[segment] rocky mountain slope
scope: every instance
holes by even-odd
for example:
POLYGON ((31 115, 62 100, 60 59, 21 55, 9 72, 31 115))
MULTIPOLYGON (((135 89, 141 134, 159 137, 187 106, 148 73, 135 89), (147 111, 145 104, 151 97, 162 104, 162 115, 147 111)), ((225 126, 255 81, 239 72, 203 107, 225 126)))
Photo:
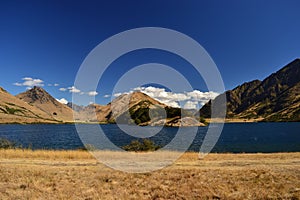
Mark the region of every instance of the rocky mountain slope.
POLYGON ((170 107, 156 100, 141 92, 135 92, 128 94, 121 95, 108 104, 106 105, 91 104, 87 106, 80 106, 70 103, 66 105, 60 103, 41 87, 35 87, 27 91, 14 96, 6 92, 4 89, 0 88, 0 123, 64 123, 68 122, 99 123, 118 123, 144 125, 190 126, 197 126, 204 125, 191 116, 190 112, 177 108, 170 107), (185 117, 181 118, 181 113, 185 117))
MULTIPOLYGON (((199 126, 204 125, 199 122, 191 111, 178 108, 170 107, 156 100, 141 92, 135 92, 119 96, 110 103, 106 105, 93 104, 86 106, 80 106, 70 103, 67 105, 62 104, 55 99, 47 92, 43 88, 35 87, 16 96, 10 94, 0 87, 0 123, 55 123, 74 122, 73 113, 76 121, 82 122, 119 123, 145 125, 190 126, 199 126)), ((272 74, 262 81, 256 80, 245 83, 216 97, 213 101, 218 102, 218 99, 225 95, 227 99, 227 118, 231 119, 263 121, 300 121, 300 59, 296 59, 275 73, 272 74)), ((202 117, 210 118, 210 110, 211 100, 203 106, 195 116, 199 116, 199 112, 202 117)))
MULTIPOLYGON (((139 92, 134 92, 130 94, 125 94, 118 97, 112 101, 109 105, 111 107, 111 111, 109 115, 110 120, 114 120, 119 123, 134 123, 138 124, 143 123, 150 121, 151 116, 151 111, 158 110, 156 111, 160 110, 163 111, 165 107, 168 107, 164 104, 163 104, 156 100, 143 93, 139 92)), ((162 115, 163 117, 163 113, 159 113, 162 115)))
POLYGON ((2 88, 0 86, 0 123, 59 123, 54 118, 45 112, 36 107, 29 104, 10 94, 2 88))
MULTIPOLYGON (((256 80, 245 83, 231 90, 227 91, 220 95, 226 95, 227 101, 227 118, 244 119, 255 119, 258 121, 300 121, 300 59, 296 59, 275 73, 272 74, 262 81, 256 80)), ((209 102, 200 109, 200 115, 206 117, 210 117, 210 108, 211 102, 209 102)), ((218 101, 219 96, 213 101, 218 101)))
POLYGON ((59 102, 54 98, 47 92, 42 88, 36 86, 31 89, 17 95, 15 96, 18 98, 23 101, 24 101, 33 106, 43 111, 53 118, 58 121, 67 122, 72 122, 73 120, 73 110, 67 106, 59 102))
POLYGON ((106 105, 91 104, 83 108, 78 109, 79 106, 73 105, 73 109, 77 109, 76 119, 77 121, 92 122, 112 123, 131 124, 136 124, 144 126, 147 125, 165 125, 165 121, 168 126, 178 126, 182 125, 187 126, 196 126, 205 125, 194 119, 195 120, 187 119, 181 119, 181 113, 184 116, 190 116, 187 111, 181 110, 180 108, 176 108, 170 107, 158 101, 143 93, 139 92, 135 92, 128 94, 124 94, 120 96, 115 99, 110 103, 106 105))

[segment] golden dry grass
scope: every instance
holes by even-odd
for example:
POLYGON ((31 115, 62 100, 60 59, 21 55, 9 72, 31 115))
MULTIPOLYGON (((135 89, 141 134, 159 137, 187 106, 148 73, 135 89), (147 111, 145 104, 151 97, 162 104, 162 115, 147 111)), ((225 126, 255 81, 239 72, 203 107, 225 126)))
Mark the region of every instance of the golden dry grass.
POLYGON ((0 150, 0 199, 300 199, 300 153, 256 154, 210 154, 200 161, 196 153, 186 153, 172 165, 161 170, 150 173, 132 174, 113 170, 103 165, 93 158, 87 151, 58 151, 0 150))
POLYGON ((77 159, 75 160, 90 159, 94 159, 94 157, 89 153, 90 152, 77 150, 78 151, 70 150, 39 150, 19 149, 0 149, 0 159, 12 159, 16 158, 25 159, 32 159, 53 160, 59 159, 60 160, 72 160, 77 159))

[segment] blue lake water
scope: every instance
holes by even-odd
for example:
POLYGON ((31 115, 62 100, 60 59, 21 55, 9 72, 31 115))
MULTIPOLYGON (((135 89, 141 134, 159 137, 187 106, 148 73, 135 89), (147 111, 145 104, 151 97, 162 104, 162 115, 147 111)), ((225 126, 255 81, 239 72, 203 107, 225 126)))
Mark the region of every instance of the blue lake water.
MULTIPOLYGON (((293 123, 229 123, 225 125, 220 137, 212 152, 293 152, 300 151, 300 122, 293 123)), ((26 125, 8 124, 6 125, 0 125, 0 138, 5 138, 11 140, 24 147, 29 147, 33 149, 78 149, 84 146, 77 132, 75 125, 58 125, 44 124, 26 125)), ((101 125, 102 130, 112 143, 120 147, 129 144, 135 137, 125 134, 117 125, 111 124, 109 125, 101 125)), ((178 128, 164 127, 160 132, 155 135, 150 137, 157 144, 163 146, 169 143, 175 137, 178 132, 178 128)), ((190 151, 199 151, 200 146, 207 131, 207 127, 199 127, 196 135, 192 143, 189 148, 190 151)), ((99 125, 79 125, 80 130, 86 131, 86 136, 92 135, 97 136, 99 125)), ((151 132, 156 128, 147 127, 145 130, 151 132)), ((179 146, 185 142, 185 136, 178 144, 179 146)), ((182 129, 188 134, 190 128, 182 129)), ((81 133, 80 137, 85 137, 85 133, 81 133)), ((133 126, 132 130, 134 133, 135 129, 133 126)), ((89 143, 93 144, 93 140, 89 143)), ((105 149, 105 145, 102 147, 105 149)))

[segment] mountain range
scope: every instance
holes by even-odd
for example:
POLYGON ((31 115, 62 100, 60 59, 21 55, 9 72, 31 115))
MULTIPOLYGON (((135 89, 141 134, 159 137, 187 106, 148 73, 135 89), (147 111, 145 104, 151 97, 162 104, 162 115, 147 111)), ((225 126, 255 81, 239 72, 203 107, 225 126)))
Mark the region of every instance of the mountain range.
POLYGON ((0 90, 0 115, 1 123, 70 123, 74 122, 87 123, 112 123, 135 124, 143 126, 148 125, 184 126, 201 126, 205 125, 197 120, 190 111, 168 106, 160 102, 141 92, 135 92, 128 94, 121 95, 108 104, 106 105, 91 104, 87 106, 81 106, 71 103, 65 105, 59 102, 48 93, 43 88, 34 86, 32 89, 14 96, 10 94, 2 88, 0 90))
POLYGON ((206 118, 210 118, 210 108, 212 101, 216 102, 225 95, 227 100, 227 108, 226 119, 234 119, 262 121, 300 121, 300 59, 296 59, 275 73, 272 74, 262 81, 258 80, 247 82, 218 96, 204 105, 200 110, 200 115, 206 118))
POLYGON ((80 106, 73 104, 69 104, 69 106, 76 110, 75 117, 75 121, 89 122, 112 123, 131 124, 135 124, 143 126, 148 125, 155 125, 178 126, 203 126, 204 124, 198 121, 193 115, 190 111, 178 108, 171 107, 164 104, 141 92, 133 92, 133 93, 121 95, 108 104, 106 105, 91 104, 85 107, 80 106))
POLYGON ((36 87, 14 96, 8 93, 7 91, 0 87, 0 123, 70 123, 74 122, 89 123, 113 123, 136 124, 143 126, 147 125, 186 126, 203 126, 204 124, 199 121, 201 115, 201 121, 204 122, 203 118, 210 118, 211 108, 212 101, 216 102, 225 96, 227 100, 226 106, 227 110, 226 115, 227 121, 300 121, 300 59, 296 59, 275 73, 272 74, 262 81, 256 80, 242 84, 231 90, 229 90, 206 103, 196 114, 193 110, 187 110, 168 106, 145 94, 140 92, 135 92, 121 95, 106 105, 91 104, 87 106, 81 106, 71 103, 66 105, 59 102, 41 87, 36 87))

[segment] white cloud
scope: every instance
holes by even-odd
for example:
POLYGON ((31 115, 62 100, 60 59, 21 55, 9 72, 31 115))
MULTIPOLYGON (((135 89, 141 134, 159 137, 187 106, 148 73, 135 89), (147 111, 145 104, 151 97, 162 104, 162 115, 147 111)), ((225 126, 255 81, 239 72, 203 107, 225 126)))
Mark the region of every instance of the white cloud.
POLYGON ((78 93, 83 94, 85 93, 80 91, 82 90, 80 90, 74 86, 70 86, 72 87, 63 88, 65 87, 59 88, 60 91, 66 92, 64 91, 69 91, 71 93, 78 93))
POLYGON ((66 88, 68 89, 70 93, 80 93, 81 91, 74 86, 66 88))
MULTIPOLYGON (((198 105, 203 105, 208 101, 215 98, 218 94, 219 93, 211 92, 202 92, 198 90, 194 90, 190 92, 184 92, 180 93, 170 92, 167 91, 163 88, 158 88, 151 86, 147 87, 139 87, 135 88, 131 91, 129 93, 136 91, 138 91, 142 92, 159 101, 169 106, 176 107, 182 107, 188 109, 193 109, 197 108, 198 105), (180 106, 183 105, 185 106, 180 106)), ((126 93, 117 93, 113 95, 116 97, 126 93)))
POLYGON ((24 86, 28 87, 39 86, 41 87, 44 86, 44 81, 40 79, 36 79, 29 77, 26 77, 22 78, 23 82, 22 83, 16 82, 18 83, 14 83, 14 85, 19 86, 24 86))
POLYGON ((67 91, 67 88, 59 88, 60 91, 67 91))
POLYGON ((50 84, 46 84, 50 87, 52 86, 56 87, 60 85, 57 83, 53 83, 55 84, 48 83, 50 84))
POLYGON ((80 90, 74 86, 70 86, 72 87, 63 88, 65 87, 59 88, 59 90, 64 92, 65 91, 69 91, 71 93, 80 93, 78 94, 83 95, 85 94, 91 96, 95 96, 99 94, 97 91, 94 91, 84 92, 80 90))
POLYGON ((112 95, 107 95, 109 94, 103 96, 104 98, 108 98, 112 95))
POLYGON ((189 96, 192 100, 203 101, 201 102, 206 101, 207 101, 211 99, 213 99, 220 94, 218 94, 218 93, 210 91, 211 92, 202 92, 198 90, 193 90, 195 91, 189 92, 186 93, 188 97, 189 96))
POLYGON ((18 86, 22 86, 22 84, 17 82, 12 85, 18 86))
POLYGON ((174 101, 163 101, 165 102, 159 101, 169 106, 173 107, 180 108, 180 106, 178 102, 174 101))
POLYGON ((62 99, 56 99, 57 101, 63 104, 67 104, 69 102, 64 98, 60 98, 62 99))
POLYGON ((129 94, 126 92, 124 93, 116 93, 112 96, 117 97, 118 97, 122 95, 123 94, 129 94))
POLYGON ((94 91, 91 91, 87 93, 89 96, 94 96, 98 95, 98 92, 94 91))
POLYGON ((185 109, 197 109, 198 102, 196 101, 187 101, 183 107, 185 109))
POLYGON ((33 79, 30 77, 25 77, 21 80, 30 81, 33 79))

